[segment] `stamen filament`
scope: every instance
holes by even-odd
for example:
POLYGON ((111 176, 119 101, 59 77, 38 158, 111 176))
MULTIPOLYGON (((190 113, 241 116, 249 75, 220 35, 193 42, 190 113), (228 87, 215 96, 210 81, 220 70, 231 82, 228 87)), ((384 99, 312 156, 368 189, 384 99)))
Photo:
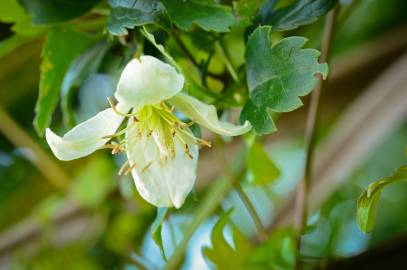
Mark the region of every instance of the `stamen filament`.
POLYGON ((113 111, 119 115, 126 117, 132 117, 136 116, 137 112, 129 114, 120 112, 121 111, 118 111, 111 98, 112 97, 109 97, 107 98, 110 106, 113 110, 113 111))
POLYGON ((143 173, 151 166, 153 162, 151 160, 147 165, 142 168, 141 172, 143 173))

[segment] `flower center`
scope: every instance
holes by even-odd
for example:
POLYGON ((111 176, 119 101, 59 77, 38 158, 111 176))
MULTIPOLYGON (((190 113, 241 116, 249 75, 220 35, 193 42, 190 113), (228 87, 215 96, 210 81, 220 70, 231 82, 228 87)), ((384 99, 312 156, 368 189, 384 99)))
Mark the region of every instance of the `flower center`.
MULTIPOLYGON (((179 140, 184 146, 184 152, 190 159, 194 159, 189 150, 191 145, 206 146, 211 147, 210 142, 197 137, 188 129, 194 122, 184 123, 173 114, 175 107, 170 108, 163 102, 156 105, 146 105, 135 111, 133 111, 129 114, 117 111, 113 103, 109 100, 111 107, 117 113, 128 118, 128 122, 127 126, 116 133, 105 137, 115 139, 105 146, 112 149, 112 154, 116 154, 128 150, 126 148, 128 137, 124 136, 125 133, 131 130, 131 136, 136 136, 136 141, 141 141, 143 136, 146 136, 146 141, 153 140, 159 151, 159 158, 157 158, 160 162, 164 162, 169 159, 173 159, 176 153, 175 148, 175 140, 179 140)), ((130 164, 128 160, 120 169, 119 174, 128 174, 137 164, 130 164)), ((144 171, 151 165, 152 161, 140 169, 144 171)))

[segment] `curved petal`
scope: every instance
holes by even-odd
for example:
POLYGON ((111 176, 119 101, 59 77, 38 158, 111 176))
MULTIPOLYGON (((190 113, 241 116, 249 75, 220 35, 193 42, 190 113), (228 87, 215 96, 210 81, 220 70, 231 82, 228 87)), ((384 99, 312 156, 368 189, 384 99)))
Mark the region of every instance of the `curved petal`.
MULTIPOLYGON (((100 112, 93 117, 84 122, 81 123, 69 131, 62 137, 57 135, 49 129, 46 130, 46 139, 52 151, 57 158, 64 161, 72 160, 89 155, 104 145, 109 139, 101 138, 105 136, 113 134, 120 125, 124 117, 119 115, 110 108, 100 112)), ((119 103, 116 108, 120 111, 125 112, 131 109, 127 106, 119 103)))
POLYGON ((190 192, 194 184, 196 177, 196 170, 199 150, 197 145, 189 145, 190 158, 185 152, 185 145, 178 139, 174 138, 175 152, 174 158, 161 159, 162 155, 152 136, 144 134, 140 137, 137 137, 136 127, 128 129, 126 142, 127 154, 130 166, 134 166, 132 173, 137 189, 141 196, 147 201, 157 207, 181 207, 185 199, 190 192))
POLYGON ((133 59, 127 64, 122 73, 116 90, 115 97, 119 102, 125 102, 136 108, 145 105, 150 105, 159 103, 164 100, 169 99, 182 90, 184 82, 184 77, 175 70, 171 65, 167 64, 152 56, 141 56, 140 59, 133 59))
POLYGON ((213 105, 209 105, 204 103, 193 97, 183 93, 180 93, 168 101, 169 103, 173 105, 178 109, 182 111, 186 116, 192 120, 216 133, 227 136, 235 136, 243 134, 251 130, 251 124, 247 121, 242 125, 235 125, 231 123, 227 122, 219 121, 217 114, 216 109, 213 105))

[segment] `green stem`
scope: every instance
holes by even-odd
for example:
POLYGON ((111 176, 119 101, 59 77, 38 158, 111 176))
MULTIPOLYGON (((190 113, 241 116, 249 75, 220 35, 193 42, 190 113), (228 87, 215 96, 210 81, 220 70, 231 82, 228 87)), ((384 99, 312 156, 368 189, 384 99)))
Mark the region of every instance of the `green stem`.
POLYGON ((215 44, 215 48, 218 52, 220 56, 224 62, 226 67, 230 74, 232 78, 235 82, 239 82, 239 79, 236 71, 232 64, 224 47, 221 41, 216 41, 215 44))
MULTIPOLYGON (((320 96, 326 85, 326 79, 325 81, 320 78, 312 94, 311 99, 310 107, 308 112, 306 128, 305 139, 306 158, 305 161, 304 176, 297 188, 297 192, 295 212, 295 224, 298 232, 297 245, 298 249, 300 249, 301 243, 301 235, 307 219, 307 198, 313 175, 312 174, 314 152, 316 141, 320 108, 320 96)), ((329 63, 329 57, 335 26, 336 19, 339 7, 338 3, 328 15, 326 19, 323 38, 321 48, 320 62, 324 62, 329 63)), ((301 269, 302 266, 297 262, 297 269, 301 269)))
POLYGON ((241 183, 239 181, 235 183, 235 188, 239 196, 249 213, 249 214, 253 221, 257 229, 258 233, 258 240, 261 242, 265 240, 267 236, 266 230, 262 223, 262 222, 254 206, 250 200, 250 199, 242 187, 241 183))

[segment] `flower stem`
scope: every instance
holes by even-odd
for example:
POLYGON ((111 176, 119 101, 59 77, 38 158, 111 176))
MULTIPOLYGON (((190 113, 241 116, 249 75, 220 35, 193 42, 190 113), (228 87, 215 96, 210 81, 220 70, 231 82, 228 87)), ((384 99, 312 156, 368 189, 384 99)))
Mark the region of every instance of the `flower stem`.
MULTIPOLYGON (((295 211, 295 225, 298 231, 297 246, 300 250, 301 242, 301 234, 306 223, 307 211, 307 197, 310 185, 312 181, 312 171, 316 139, 316 135, 318 127, 318 121, 320 109, 320 95, 326 86, 327 80, 323 81, 320 77, 317 84, 312 94, 310 106, 308 114, 305 135, 305 147, 306 155, 304 173, 303 179, 299 184, 297 188, 297 193, 295 211)), ((326 19, 323 37, 321 47, 321 51, 320 62, 329 62, 330 50, 335 28, 335 24, 339 6, 337 5, 330 12, 327 16, 326 19)), ((297 269, 301 269, 301 264, 300 266, 297 261, 297 269)))

